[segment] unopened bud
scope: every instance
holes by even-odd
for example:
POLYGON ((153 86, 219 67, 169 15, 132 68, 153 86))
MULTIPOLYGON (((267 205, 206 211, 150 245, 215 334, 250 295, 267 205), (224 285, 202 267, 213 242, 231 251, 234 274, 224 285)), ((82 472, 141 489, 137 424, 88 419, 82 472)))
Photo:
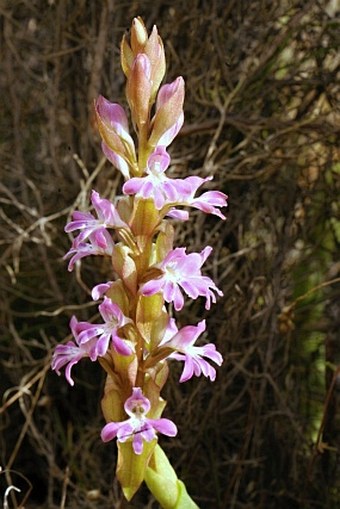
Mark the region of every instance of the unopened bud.
POLYGON ((130 46, 125 35, 124 34, 121 44, 121 64, 124 74, 128 77, 130 73, 133 64, 134 58, 134 56, 130 46))
POLYGON ((175 81, 170 84, 163 85, 160 90, 157 98, 156 107, 156 113, 153 120, 153 126, 150 138, 149 139, 149 144, 154 147, 158 144, 165 146, 169 145, 180 129, 183 123, 184 81, 182 77, 178 77, 175 81))
POLYGON ((140 17, 138 17, 133 19, 132 23, 131 34, 131 46, 132 50, 135 55, 143 51, 144 46, 148 40, 148 36, 146 28, 143 21, 140 17))
POLYGON ((135 60, 128 79, 126 92, 128 101, 131 109, 132 116, 139 129, 148 121, 150 108, 151 86, 151 67, 149 59, 143 52, 137 55, 135 60))
POLYGON ((156 26, 154 26, 149 38, 143 20, 138 17, 133 20, 131 30, 130 45, 126 36, 123 37, 121 45, 121 64, 125 75, 129 79, 136 57, 141 53, 146 55, 149 60, 150 64, 151 97, 150 98, 151 104, 153 103, 162 80, 164 77, 166 67, 164 47, 161 39, 158 33, 156 26))
POLYGON ((163 43, 161 39, 158 34, 156 26, 154 26, 150 36, 145 46, 144 51, 148 57, 150 61, 151 67, 151 79, 152 83, 151 98, 152 102, 155 98, 160 85, 164 77, 166 66, 164 48, 163 43))

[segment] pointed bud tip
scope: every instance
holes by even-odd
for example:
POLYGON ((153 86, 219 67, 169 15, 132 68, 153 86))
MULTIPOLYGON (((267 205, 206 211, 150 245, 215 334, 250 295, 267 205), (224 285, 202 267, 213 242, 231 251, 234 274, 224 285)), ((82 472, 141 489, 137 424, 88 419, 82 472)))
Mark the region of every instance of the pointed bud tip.
POLYGON ((133 41, 142 46, 147 42, 148 36, 146 28, 144 23, 141 17, 135 17, 132 22, 131 37, 133 41))

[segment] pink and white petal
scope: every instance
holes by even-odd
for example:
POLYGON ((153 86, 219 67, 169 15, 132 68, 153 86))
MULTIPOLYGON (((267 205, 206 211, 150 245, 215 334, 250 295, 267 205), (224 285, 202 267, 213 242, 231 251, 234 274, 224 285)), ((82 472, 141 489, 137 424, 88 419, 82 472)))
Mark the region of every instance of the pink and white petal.
POLYGON ((72 333, 78 345, 78 325, 79 323, 75 315, 73 315, 70 320, 69 325, 72 333))
POLYGON ((104 250, 108 248, 108 239, 107 234, 108 234, 107 230, 103 227, 98 227, 93 231, 92 236, 93 242, 98 246, 104 250))
POLYGON ((117 439, 121 442, 125 442, 129 439, 130 439, 133 434, 139 429, 135 424, 133 420, 134 419, 128 419, 128 420, 121 422, 119 428, 117 432, 117 439))
POLYGON ((178 194, 177 189, 173 182, 168 179, 163 184, 162 189, 166 197, 168 202, 176 202, 178 197, 178 194))
POLYGON ((115 207, 111 201, 106 199, 102 199, 97 192, 93 190, 92 195, 91 201, 95 208, 99 218, 102 221, 108 226, 119 228, 127 228, 128 226, 120 217, 115 207))
POLYGON ((78 357, 80 358, 75 358, 67 364, 66 368, 65 369, 65 377, 68 383, 72 386, 74 386, 74 381, 71 375, 71 371, 73 366, 79 362, 79 360, 83 357, 78 357))
POLYGON ((104 301, 100 304, 98 308, 101 315, 105 322, 111 322, 114 318, 114 320, 119 322, 122 318, 123 314, 118 305, 115 303, 109 298, 105 296, 104 301))
POLYGON ((148 442, 152 441, 156 436, 155 429, 154 431, 153 425, 154 421, 150 419, 145 419, 145 423, 144 423, 143 427, 140 432, 144 440, 145 440, 148 442))
POLYGON ((142 454, 143 450, 143 439, 140 433, 138 433, 133 436, 133 449, 136 455, 138 455, 142 454))
POLYGON ((193 376, 194 372, 194 368, 195 368, 193 359, 189 356, 185 354, 184 366, 183 371, 180 378, 180 383, 182 383, 188 381, 193 376))
POLYGON ((124 194, 129 195, 131 195, 136 194, 140 192, 144 184, 144 178, 140 177, 134 177, 126 181, 122 189, 124 194))
POLYGON ((201 275, 200 269, 202 264, 201 257, 199 253, 193 253, 183 256, 178 262, 178 272, 185 278, 197 275, 201 275))
POLYGON ((68 271, 72 271, 76 262, 80 260, 81 258, 94 254, 92 249, 87 249, 83 248, 82 250, 78 250, 71 248, 65 255, 62 259, 67 259, 70 255, 71 257, 68 266, 68 271))
POLYGON ((214 344, 211 343, 204 345, 201 347, 196 347, 200 349, 200 355, 210 359, 210 360, 214 361, 217 365, 221 366, 223 362, 223 358, 221 354, 216 350, 216 346, 214 344))
POLYGON ((106 353, 108 349, 110 341, 110 337, 111 337, 109 332, 104 332, 98 339, 93 346, 91 350, 90 355, 91 360, 97 360, 97 356, 103 357, 106 353))
POLYGON ((109 422, 111 423, 106 424, 102 430, 101 433, 101 438, 103 442, 107 442, 111 440, 117 436, 117 431, 121 428, 123 423, 117 422, 119 423, 113 422, 109 422))
POLYGON ((172 182, 173 185, 176 190, 177 196, 177 200, 175 201, 181 202, 183 196, 187 196, 190 195, 191 189, 189 182, 187 182, 187 179, 173 179, 172 182))
POLYGON ((157 210, 161 210, 163 207, 165 203, 167 198, 160 186, 155 186, 153 189, 153 197, 157 210))
POLYGON ((152 420, 152 425, 155 430, 167 436, 176 436, 178 431, 176 426, 171 420, 164 418, 159 418, 161 419, 156 419, 152 420))
POLYGON ((73 359, 79 354, 79 349, 74 342, 70 341, 64 344, 57 345, 53 353, 51 365, 52 370, 56 371, 57 374, 60 375, 60 369, 73 359))
POLYGON ((208 206, 204 203, 197 199, 190 203, 190 206, 200 210, 205 213, 212 214, 224 220, 226 219, 226 217, 221 211, 216 208, 212 206, 208 206))
POLYGON ((78 341, 79 345, 81 345, 102 334, 105 332, 104 325, 102 324, 93 324, 87 323, 88 326, 82 330, 78 332, 78 341))
POLYGON ((182 112, 178 118, 178 119, 168 130, 164 132, 157 142, 157 146, 164 146, 166 147, 171 144, 174 139, 177 135, 181 128, 184 122, 184 113, 182 112))
POLYGON ((210 246, 206 246, 201 252, 200 254, 201 260, 201 265, 203 265, 203 264, 209 256, 213 250, 214 249, 210 246))
POLYGON ((112 103, 103 96, 101 94, 96 101, 96 106, 99 114, 102 120, 112 126, 119 124, 126 130, 128 129, 128 121, 124 109, 117 103, 112 103))
POLYGON ((197 368, 197 372, 195 369, 195 372, 196 376, 200 376, 201 372, 202 372, 204 376, 210 378, 211 381, 214 381, 216 378, 216 370, 204 359, 197 357, 193 360, 198 364, 196 364, 197 368))
POLYGON ((103 199, 102 199, 97 191, 93 190, 92 189, 91 198, 91 202, 98 216, 98 219, 104 222, 106 222, 109 216, 110 217, 111 215, 111 210, 110 210, 113 206, 109 200, 103 199))
POLYGON ((105 156, 122 174, 126 181, 130 178, 130 170, 129 165, 124 158, 110 149, 105 143, 106 142, 102 142, 101 146, 103 152, 105 156))
POLYGON ((182 263, 183 259, 185 259, 186 253, 186 248, 175 248, 167 254, 162 263, 162 267, 166 267, 169 264, 173 262, 174 263, 182 263))
POLYGON ((132 395, 127 399, 124 405, 124 409, 129 416, 134 417, 134 409, 136 405, 137 404, 143 408, 145 414, 147 414, 151 407, 150 401, 143 395, 142 390, 140 387, 133 387, 132 391, 132 395))
POLYGON ((150 168, 153 173, 156 169, 158 173, 164 173, 168 167, 170 163, 171 159, 164 146, 162 146, 158 145, 153 153, 149 156, 147 164, 148 168, 150 168))
POLYGON ((142 288, 141 286, 141 291, 142 295, 146 296, 150 296, 160 292, 162 291, 164 284, 164 279, 162 276, 161 278, 153 280, 151 280, 143 284, 142 288))
POLYGON ((71 370, 73 366, 79 362, 82 358, 87 356, 86 352, 84 352, 71 341, 64 345, 57 345, 53 354, 51 366, 52 370, 55 370, 58 375, 60 375, 60 369, 66 365, 65 373, 65 377, 69 384, 73 387, 74 383, 71 374, 71 370))
POLYGON ((176 294, 177 284, 175 283, 171 280, 164 277, 163 288, 162 287, 163 292, 163 296, 165 300, 169 303, 174 301, 176 294))
POLYGON ((188 296, 193 299, 197 299, 199 295, 202 295, 202 292, 199 291, 197 287, 197 285, 193 284, 192 280, 188 280, 182 280, 180 283, 180 285, 188 296))
POLYGON ((174 302, 174 306, 176 311, 179 311, 183 308, 184 304, 184 298, 180 290, 178 285, 176 285, 175 288, 175 293, 173 301, 174 302))
POLYGON ((152 181, 149 180, 148 177, 144 177, 144 180, 143 185, 140 190, 139 195, 146 199, 151 198, 153 194, 154 188, 152 181))
POLYGON ((156 103, 156 107, 157 111, 160 108, 169 101, 176 91, 179 85, 180 76, 177 79, 170 83, 164 84, 160 87, 157 97, 156 103))
POLYGON ((92 214, 88 212, 74 211, 72 215, 72 221, 65 225, 64 232, 68 233, 78 229, 80 229, 88 227, 89 223, 91 224, 96 222, 96 220, 92 214))
POLYGON ((183 221, 187 221, 189 218, 189 213, 186 211, 184 211, 173 208, 166 214, 166 216, 176 220, 183 221))
POLYGON ((176 322, 174 318, 170 318, 166 329, 164 335, 164 337, 162 343, 163 343, 166 341, 168 341, 175 336, 178 332, 178 328, 176 324, 176 322))
POLYGON ((128 356, 132 354, 132 348, 122 339, 120 337, 116 335, 112 335, 112 341, 114 349, 121 355, 126 356, 128 356))
POLYGON ((186 185, 186 189, 184 189, 181 198, 184 200, 189 200, 189 204, 193 197, 195 193, 196 193, 198 188, 206 182, 212 179, 212 177, 208 177, 204 178, 197 176, 190 176, 185 179, 184 180, 186 185))
POLYGON ((104 294, 109 290, 113 283, 112 281, 108 281, 107 283, 103 283, 99 284, 94 287, 93 288, 91 292, 92 299, 96 301, 103 297, 104 294))
POLYGON ((206 322, 207 321, 203 320, 197 324, 197 326, 193 325, 189 325, 182 328, 172 337, 168 343, 170 347, 172 347, 181 351, 185 351, 189 346, 193 345, 200 335, 205 331, 206 327, 206 322))
POLYGON ((212 205, 210 206, 225 207, 227 206, 227 202, 228 196, 220 191, 207 191, 197 198, 194 201, 198 200, 202 202, 206 203, 207 206, 212 205))

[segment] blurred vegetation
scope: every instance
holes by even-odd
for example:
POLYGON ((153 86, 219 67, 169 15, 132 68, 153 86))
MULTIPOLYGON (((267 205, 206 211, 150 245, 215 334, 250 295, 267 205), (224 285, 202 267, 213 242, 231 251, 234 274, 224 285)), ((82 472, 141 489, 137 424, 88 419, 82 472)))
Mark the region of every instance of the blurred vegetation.
POLYGON ((157 507, 145 489, 126 505, 114 477, 115 444, 102 444, 99 435, 103 422, 99 404, 103 386, 101 369, 85 361, 75 368, 76 386, 71 388, 48 369, 54 346, 69 337, 68 323, 72 314, 88 320, 96 311, 89 303, 89 287, 107 278, 107 267, 99 260, 84 260, 80 269, 69 275, 62 257, 71 243, 62 229, 74 207, 86 208, 92 186, 108 198, 119 192, 120 176, 101 155, 99 138, 93 126, 92 101, 99 93, 124 104, 124 79, 119 60, 119 42, 134 16, 141 15, 150 29, 155 22, 165 43, 168 66, 167 82, 182 74, 186 80, 185 125, 170 149, 173 161, 170 175, 215 175, 211 187, 229 193, 230 203, 227 222, 196 212, 188 223, 177 227, 177 243, 195 251, 210 243, 214 248, 213 260, 207 270, 225 294, 207 315, 200 301, 188 304, 178 318, 183 325, 207 317, 209 341, 215 341, 225 360, 214 385, 200 378, 179 386, 175 367, 164 395, 168 402, 166 413, 179 425, 178 438, 162 442, 179 474, 202 509, 318 509, 336 509, 340 504, 340 453, 339 242, 339 111, 339 30, 337 2, 322 0, 163 0, 127 1, 5 0, 0 3, 1 26, 0 223, 1 240, 0 445, 0 498, 11 484, 23 490, 8 497, 9 507, 77 509, 157 507))

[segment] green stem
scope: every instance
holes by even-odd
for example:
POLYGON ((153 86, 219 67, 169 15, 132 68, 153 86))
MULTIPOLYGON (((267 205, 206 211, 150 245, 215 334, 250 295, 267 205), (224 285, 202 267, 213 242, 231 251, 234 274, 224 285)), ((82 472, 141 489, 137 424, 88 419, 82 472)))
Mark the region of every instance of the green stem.
POLYGON ((147 468, 146 468, 144 480, 152 494, 160 504, 163 509, 199 509, 199 507, 191 498, 187 492, 185 485, 182 481, 178 479, 176 473, 170 463, 166 455, 159 445, 157 444, 154 451, 147 468))

